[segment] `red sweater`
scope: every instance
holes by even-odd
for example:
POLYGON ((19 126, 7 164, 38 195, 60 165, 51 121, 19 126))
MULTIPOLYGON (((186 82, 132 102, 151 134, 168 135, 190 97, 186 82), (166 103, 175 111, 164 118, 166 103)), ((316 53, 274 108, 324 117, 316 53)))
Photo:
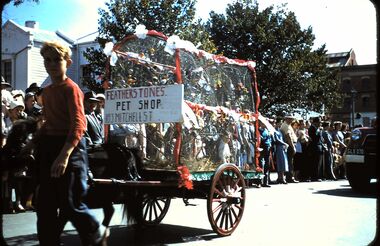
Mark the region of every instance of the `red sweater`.
POLYGON ((40 134, 54 136, 67 136, 66 141, 72 143, 76 146, 82 137, 86 129, 86 118, 85 118, 83 101, 84 97, 82 92, 78 85, 69 78, 67 78, 64 82, 56 84, 55 83, 51 84, 43 89, 42 97, 43 101, 43 110, 45 122, 41 129, 40 134))

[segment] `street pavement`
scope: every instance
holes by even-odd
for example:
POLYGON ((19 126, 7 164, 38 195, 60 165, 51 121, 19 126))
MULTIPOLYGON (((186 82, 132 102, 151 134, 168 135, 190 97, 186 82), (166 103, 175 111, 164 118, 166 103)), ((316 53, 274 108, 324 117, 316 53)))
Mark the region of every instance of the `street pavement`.
MULTIPOLYGON (((274 185, 270 188, 248 188, 246 194, 246 205, 243 218, 235 232, 229 237, 219 237, 212 230, 207 217, 206 200, 198 199, 190 200, 190 205, 186 206, 181 199, 173 199, 168 213, 160 225, 146 229, 140 234, 131 226, 127 226, 123 218, 121 205, 115 205, 116 213, 111 222, 111 235, 108 242, 109 246, 128 245, 205 245, 231 245, 236 244, 243 245, 319 245, 329 245, 333 246, 342 245, 367 245, 375 238, 377 226, 376 221, 377 216, 376 205, 377 183, 372 183, 369 191, 365 193, 355 193, 350 187, 347 180, 314 182, 282 185, 274 185)), ((36 235, 36 217, 34 212, 4 215, 4 235, 8 244, 26 246, 39 244, 36 235)), ((71 224, 67 224, 61 239, 64 245, 75 246, 80 244, 78 236, 71 224)), ((102 211, 94 208, 94 212, 98 218, 102 220, 102 211)))

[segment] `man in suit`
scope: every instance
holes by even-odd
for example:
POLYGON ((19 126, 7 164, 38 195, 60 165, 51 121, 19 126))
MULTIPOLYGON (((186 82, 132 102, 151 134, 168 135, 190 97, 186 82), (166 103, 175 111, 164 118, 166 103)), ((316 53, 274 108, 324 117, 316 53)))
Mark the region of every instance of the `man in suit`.
POLYGON ((310 142, 308 150, 309 150, 310 162, 310 168, 309 172, 311 179, 311 181, 318 181, 318 182, 322 181, 321 172, 323 157, 323 139, 321 129, 320 130, 321 121, 319 117, 315 117, 312 121, 312 124, 308 130, 309 137, 311 138, 311 142, 310 142))
POLYGON ((101 144, 104 142, 103 135, 103 126, 97 117, 95 111, 99 101, 96 97, 96 94, 92 91, 90 91, 85 93, 84 97, 84 101, 85 115, 87 122, 87 129, 85 133, 86 143, 87 141, 87 146, 89 146, 101 144))

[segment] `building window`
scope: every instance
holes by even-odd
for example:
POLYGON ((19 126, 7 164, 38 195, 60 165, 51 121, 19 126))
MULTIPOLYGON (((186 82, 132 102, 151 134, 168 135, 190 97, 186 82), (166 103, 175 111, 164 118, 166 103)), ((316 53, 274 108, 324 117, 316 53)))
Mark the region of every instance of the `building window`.
POLYGON ((370 89, 370 81, 369 77, 363 77, 361 80, 361 84, 362 90, 366 90, 370 89))
POLYGON ((343 91, 349 91, 351 88, 351 80, 349 79, 343 79, 342 86, 343 91))
POLYGON ((1 75, 5 80, 7 82, 11 84, 12 84, 12 62, 9 60, 5 60, 1 62, 1 69, 2 73, 1 75))
POLYGON ((363 96, 362 99, 362 106, 363 108, 371 106, 370 105, 370 98, 367 96, 363 96))
POLYGON ((343 109, 348 110, 351 108, 352 100, 350 97, 346 97, 345 99, 344 97, 343 108, 343 109))

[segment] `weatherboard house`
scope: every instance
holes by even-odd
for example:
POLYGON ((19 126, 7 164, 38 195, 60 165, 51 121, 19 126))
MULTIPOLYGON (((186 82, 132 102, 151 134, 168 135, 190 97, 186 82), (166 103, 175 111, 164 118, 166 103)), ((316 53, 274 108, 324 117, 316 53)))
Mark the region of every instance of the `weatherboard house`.
POLYGON ((89 47, 99 47, 95 41, 79 43, 59 31, 54 32, 40 29, 37 21, 26 21, 24 27, 9 19, 2 27, 1 38, 1 74, 7 82, 11 84, 14 89, 19 89, 24 90, 33 83, 37 83, 39 86, 49 83, 48 75, 45 70, 42 57, 40 54, 40 50, 44 42, 56 40, 70 47, 72 51, 72 57, 73 63, 69 68, 67 72, 68 76, 77 82, 81 81, 85 67, 88 62, 83 56, 83 52, 89 47))

